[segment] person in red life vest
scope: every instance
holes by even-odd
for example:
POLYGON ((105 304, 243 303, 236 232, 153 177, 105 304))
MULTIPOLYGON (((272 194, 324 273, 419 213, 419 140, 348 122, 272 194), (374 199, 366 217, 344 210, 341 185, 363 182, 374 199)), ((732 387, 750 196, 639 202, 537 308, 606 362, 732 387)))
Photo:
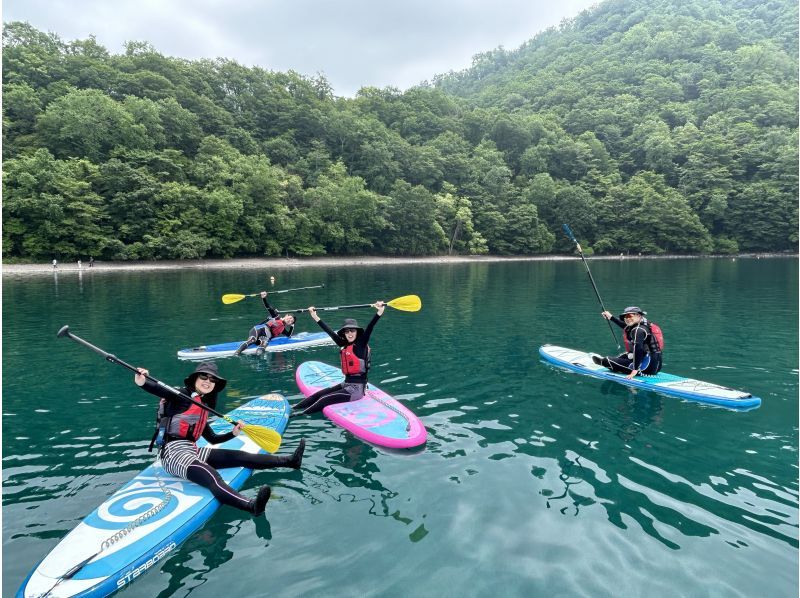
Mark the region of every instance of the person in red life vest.
POLYGON ((368 343, 374 328, 384 311, 386 304, 382 301, 377 301, 373 306, 377 311, 365 329, 361 328, 355 319, 346 318, 343 325, 336 333, 318 316, 313 306, 308 308, 309 314, 340 348, 340 358, 342 371, 345 377, 343 382, 332 387, 320 390, 296 404, 292 410, 292 415, 317 413, 328 405, 362 399, 365 393, 371 358, 371 351, 368 343))
POLYGON ((615 316, 605 310, 601 315, 622 328, 626 352, 617 356, 602 357, 598 355, 592 355, 592 359, 596 364, 601 365, 615 372, 627 374, 628 380, 639 374, 656 375, 662 368, 662 341, 659 340, 660 332, 656 325, 650 323, 645 319, 646 313, 638 307, 632 306, 626 308, 620 316, 615 316), (657 329, 659 334, 654 334, 657 329))
POLYGON ((239 355, 250 345, 256 343, 259 347, 258 351, 263 352, 270 340, 275 337, 282 335, 290 337, 293 331, 295 321, 295 317, 292 313, 281 317, 278 310, 271 306, 267 299, 267 292, 263 290, 260 294, 263 304, 271 316, 259 323, 250 330, 248 339, 241 344, 234 354, 239 355))
MULTIPOLYGON (((224 434, 216 434, 207 423, 209 412, 163 388, 145 377, 149 370, 138 368, 133 381, 144 390, 160 398, 156 432, 150 445, 159 444, 163 469, 171 475, 191 481, 209 489, 220 502, 249 512, 256 516, 263 513, 271 492, 270 486, 262 486, 254 499, 250 499, 236 491, 224 482, 217 469, 231 467, 243 467, 260 470, 281 467, 296 469, 300 468, 306 440, 301 439, 297 448, 291 456, 276 456, 268 454, 254 454, 240 450, 214 448, 210 446, 198 447, 196 441, 203 436, 210 445, 225 442, 239 435, 244 422, 238 421, 232 430, 224 434)), ((215 409, 218 395, 225 388, 227 381, 220 376, 216 364, 212 362, 202 362, 184 381, 185 386, 179 389, 182 393, 215 409)))

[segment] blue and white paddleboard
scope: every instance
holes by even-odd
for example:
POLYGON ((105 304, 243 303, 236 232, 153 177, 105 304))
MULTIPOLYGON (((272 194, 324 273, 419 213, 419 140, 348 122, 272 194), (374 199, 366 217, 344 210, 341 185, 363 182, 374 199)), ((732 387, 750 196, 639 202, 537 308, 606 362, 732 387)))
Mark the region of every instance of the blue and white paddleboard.
MULTIPOLYGON (((267 352, 277 352, 333 344, 333 341, 326 332, 301 332, 291 337, 279 336, 270 340, 265 350, 267 352)), ((236 350, 240 345, 242 341, 234 341, 225 343, 215 344, 182 349, 177 352, 178 358, 196 360, 223 357, 234 355, 236 350)), ((244 349, 243 354, 256 354, 259 348, 255 343, 244 349)))
MULTIPOLYGON (((221 505, 209 490, 181 478, 174 477, 165 472, 158 461, 147 468, 109 498, 60 541, 29 575, 17 593, 18 598, 40 597, 105 596, 126 587, 176 550, 178 545, 207 521, 221 505), (69 577, 69 572, 88 559, 86 563, 69 577)), ((227 414, 235 420, 239 419, 283 433, 287 425, 290 408, 288 401, 279 394, 268 394, 250 401, 227 414)), ((235 489, 240 489, 253 471, 247 468, 228 468, 219 470, 224 480, 235 489)), ((243 433, 235 438, 217 446, 255 453, 264 451, 243 433)), ((219 434, 229 430, 231 425, 222 419, 210 423, 219 434)), ((207 443, 202 438, 197 445, 207 443)))
POLYGON ((761 399, 748 393, 701 381, 661 372, 652 376, 638 376, 628 380, 625 375, 612 372, 606 368, 593 362, 589 353, 551 345, 543 345, 539 350, 541 357, 548 362, 571 371, 594 377, 613 381, 629 386, 695 401, 737 409, 751 409, 760 406, 761 399))

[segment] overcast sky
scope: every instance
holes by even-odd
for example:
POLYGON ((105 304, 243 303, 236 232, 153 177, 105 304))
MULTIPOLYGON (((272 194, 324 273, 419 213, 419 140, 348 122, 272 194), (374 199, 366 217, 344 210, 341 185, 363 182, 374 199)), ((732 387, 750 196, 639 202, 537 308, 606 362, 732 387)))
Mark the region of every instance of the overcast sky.
POLYGON ((472 55, 502 46, 510 50, 563 19, 573 17, 599 0, 137 0, 6 0, 2 3, 3 21, 24 20, 41 30, 54 32, 66 41, 93 36, 112 53, 122 53, 125 40, 148 41, 162 54, 190 59, 226 57, 245 65, 280 71, 292 70, 307 76, 323 73, 338 96, 352 96, 362 86, 394 86, 404 90, 435 75, 470 67, 472 55))

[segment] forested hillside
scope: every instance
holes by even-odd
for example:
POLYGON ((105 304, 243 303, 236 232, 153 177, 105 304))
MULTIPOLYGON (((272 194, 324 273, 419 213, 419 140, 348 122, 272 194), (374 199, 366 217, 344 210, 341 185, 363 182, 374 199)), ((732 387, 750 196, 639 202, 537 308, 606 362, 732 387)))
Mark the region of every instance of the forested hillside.
POLYGON ((475 58, 473 67, 409 90, 363 88, 355 99, 337 98, 325 79, 245 67, 229 60, 195 61, 166 57, 145 42, 128 42, 123 54, 112 54, 92 39, 68 41, 17 22, 3 25, 3 257, 27 260, 68 259, 80 256, 119 260, 278 255, 365 254, 410 255, 458 253, 531 254, 570 250, 559 226, 569 221, 587 252, 684 253, 797 250, 798 220, 798 18, 796 2, 610 0, 512 51, 496 50, 475 58))

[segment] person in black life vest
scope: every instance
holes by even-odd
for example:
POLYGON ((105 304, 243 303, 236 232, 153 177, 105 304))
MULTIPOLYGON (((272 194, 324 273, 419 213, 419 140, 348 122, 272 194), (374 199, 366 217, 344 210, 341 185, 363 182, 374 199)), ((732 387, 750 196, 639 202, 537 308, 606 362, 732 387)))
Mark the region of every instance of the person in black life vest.
POLYGON ((263 290, 260 294, 262 301, 270 316, 255 326, 250 330, 248 339, 241 344, 234 353, 238 355, 247 348, 250 344, 257 343, 261 352, 265 349, 271 338, 282 335, 290 337, 293 331, 295 321, 295 317, 292 313, 281 317, 279 311, 269 304, 267 297, 267 292, 263 290))
POLYGON ((345 378, 343 382, 332 387, 320 390, 296 404, 292 410, 292 415, 317 413, 328 405, 362 399, 365 393, 371 357, 368 343, 374 328, 384 311, 386 305, 382 300, 373 304, 377 311, 365 329, 360 328, 355 319, 345 319, 343 326, 337 331, 333 331, 317 314, 313 306, 308 308, 309 314, 340 348, 341 365, 345 378))
MULTIPOLYGON (((217 470, 229 467, 243 467, 260 470, 281 467, 296 469, 300 468, 306 441, 302 438, 297 448, 291 456, 276 456, 268 454, 254 454, 241 450, 216 448, 212 450, 210 446, 198 447, 196 441, 202 437, 211 445, 222 443, 239 435, 244 422, 238 421, 232 430, 224 434, 216 434, 207 423, 209 412, 163 388, 145 377, 149 370, 138 368, 133 381, 144 390, 160 398, 156 432, 150 445, 161 444, 160 453, 163 469, 171 475, 191 481, 209 489, 220 502, 249 512, 256 516, 263 513, 271 492, 270 486, 262 486, 254 499, 249 499, 226 484, 217 470)), ((216 408, 218 394, 225 388, 227 381, 219 375, 217 365, 212 362, 202 362, 184 381, 185 386, 179 389, 182 393, 212 408, 216 408)))
POLYGON ((607 311, 602 312, 601 316, 623 328, 623 338, 627 352, 613 357, 601 357, 597 355, 591 355, 594 363, 601 365, 615 372, 627 374, 627 378, 631 379, 638 374, 655 375, 662 369, 662 353, 658 342, 645 317, 646 313, 638 307, 632 306, 626 308, 618 318, 607 311))

